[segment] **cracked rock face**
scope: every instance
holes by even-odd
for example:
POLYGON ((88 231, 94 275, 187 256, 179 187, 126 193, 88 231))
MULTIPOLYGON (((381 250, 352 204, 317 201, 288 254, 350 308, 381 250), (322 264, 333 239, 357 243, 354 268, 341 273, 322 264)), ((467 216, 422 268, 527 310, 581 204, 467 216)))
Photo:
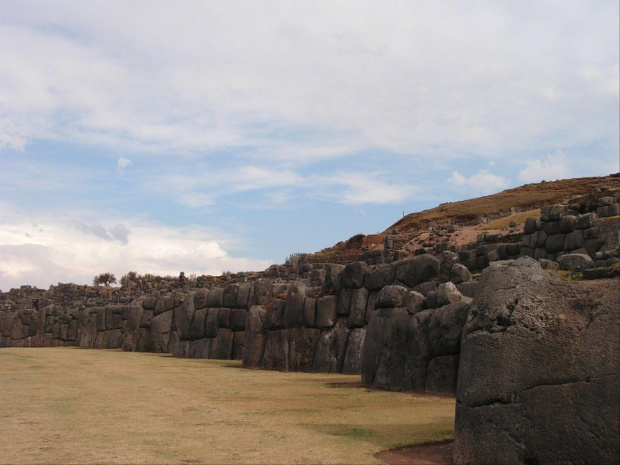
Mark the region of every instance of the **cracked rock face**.
POLYGON ((619 362, 620 346, 620 287, 617 280, 564 283, 543 270, 531 259, 524 258, 511 262, 498 262, 482 274, 479 293, 473 303, 463 331, 458 380, 454 463, 534 464, 553 463, 617 463, 620 456, 620 413, 618 403, 620 396, 619 362))

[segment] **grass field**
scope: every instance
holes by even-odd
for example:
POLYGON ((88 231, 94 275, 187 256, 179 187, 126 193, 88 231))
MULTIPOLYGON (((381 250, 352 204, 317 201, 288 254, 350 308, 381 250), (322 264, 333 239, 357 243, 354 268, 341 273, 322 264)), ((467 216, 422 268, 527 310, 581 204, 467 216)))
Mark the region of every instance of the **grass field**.
POLYGON ((381 463, 372 454, 393 447, 445 439, 453 436, 455 399, 367 390, 358 386, 359 376, 268 372, 242 369, 239 362, 180 359, 155 354, 69 348, 0 349, 0 463, 7 463, 381 463))

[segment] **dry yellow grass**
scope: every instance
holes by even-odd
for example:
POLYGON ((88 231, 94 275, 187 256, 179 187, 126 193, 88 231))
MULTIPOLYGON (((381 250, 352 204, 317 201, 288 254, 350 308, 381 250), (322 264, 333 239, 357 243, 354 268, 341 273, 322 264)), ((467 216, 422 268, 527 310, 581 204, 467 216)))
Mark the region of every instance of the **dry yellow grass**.
POLYGON ((479 230, 485 231, 492 230, 500 230, 504 228, 509 227, 510 223, 514 222, 518 224, 522 224, 526 222, 524 221, 529 218, 534 218, 538 219, 540 216, 541 210, 542 209, 538 208, 509 216, 495 220, 486 224, 481 225, 476 228, 479 230))
POLYGON ((239 362, 181 359, 153 354, 65 348, 0 349, 0 463, 380 463, 372 454, 388 448, 449 438, 453 435, 454 399, 377 391, 346 386, 359 380, 358 376, 269 372, 242 369, 239 362), (331 383, 345 383, 343 388, 331 383))

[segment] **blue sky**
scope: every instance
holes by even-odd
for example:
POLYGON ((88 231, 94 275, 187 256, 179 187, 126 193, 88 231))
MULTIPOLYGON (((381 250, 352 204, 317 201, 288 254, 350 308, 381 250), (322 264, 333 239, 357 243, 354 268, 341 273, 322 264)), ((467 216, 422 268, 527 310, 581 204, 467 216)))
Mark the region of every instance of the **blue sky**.
POLYGON ((45 288, 58 282, 89 283, 94 275, 109 270, 120 276, 130 270, 159 274, 218 274, 224 271, 261 270, 295 252, 313 252, 360 233, 369 234, 384 230, 402 215, 446 202, 488 194, 529 182, 605 174, 619 171, 619 8, 617 0, 548 2, 286 1, 1 1, 0 8, 0 290, 28 283, 45 288))

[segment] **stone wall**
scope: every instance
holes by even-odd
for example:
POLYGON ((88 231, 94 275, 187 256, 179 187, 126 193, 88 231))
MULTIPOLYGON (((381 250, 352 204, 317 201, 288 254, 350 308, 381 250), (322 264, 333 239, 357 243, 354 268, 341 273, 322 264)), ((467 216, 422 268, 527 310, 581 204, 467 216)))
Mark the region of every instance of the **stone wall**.
POLYGON ((503 262, 486 269, 481 279, 481 290, 473 303, 463 331, 457 394, 457 404, 455 428, 455 463, 480 464, 617 463, 620 456, 620 413, 618 400, 620 396, 620 287, 617 280, 565 282, 546 272, 531 258, 525 257, 513 262, 503 262))

